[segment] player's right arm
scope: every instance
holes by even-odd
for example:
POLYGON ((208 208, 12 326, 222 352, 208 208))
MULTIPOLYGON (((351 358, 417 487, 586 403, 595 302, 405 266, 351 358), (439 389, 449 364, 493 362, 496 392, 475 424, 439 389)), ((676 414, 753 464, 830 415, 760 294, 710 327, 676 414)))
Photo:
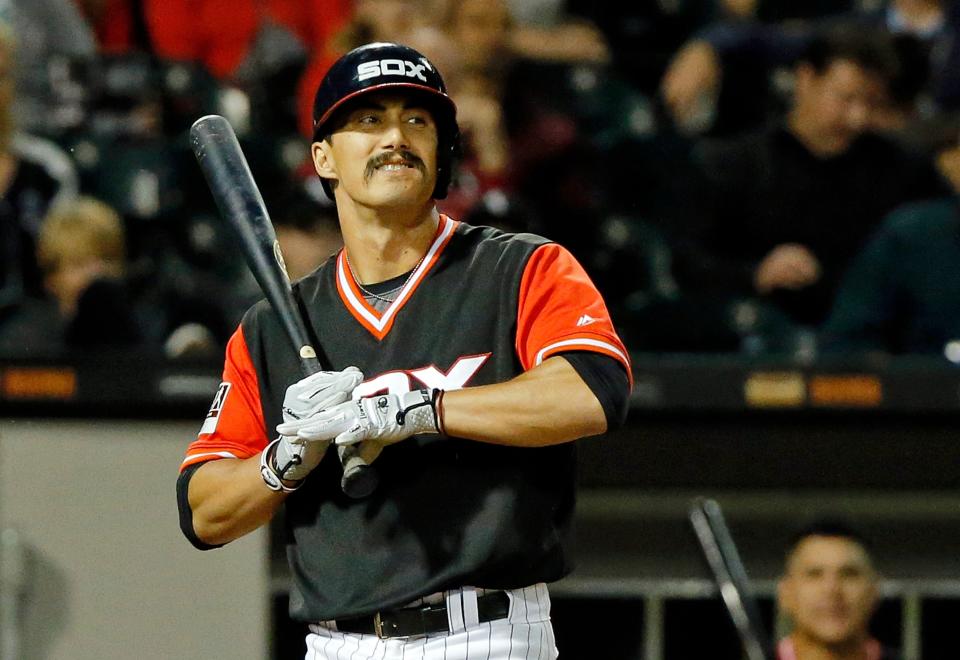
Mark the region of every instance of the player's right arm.
POLYGON ((181 466, 177 487, 181 528, 186 537, 196 546, 205 549, 221 545, 252 531, 269 520, 283 501, 285 493, 269 490, 261 477, 259 467, 260 454, 269 442, 264 422, 258 379, 241 325, 227 344, 222 383, 196 439, 188 448, 181 466))
POLYGON ((261 476, 259 455, 244 459, 232 459, 210 460, 199 466, 189 479, 187 497, 192 518, 193 532, 202 545, 215 547, 222 545, 238 538, 269 522, 288 494, 267 488, 261 476))
POLYGON ((241 325, 228 344, 222 383, 196 441, 188 448, 177 487, 182 531, 195 546, 205 549, 222 545, 254 530, 270 520, 288 493, 296 489, 320 462, 329 445, 329 441, 308 441, 298 437, 298 432, 317 412, 349 400, 352 391, 363 379, 363 375, 355 366, 339 371, 319 371, 287 386, 282 407, 283 424, 278 427, 279 437, 270 443, 265 425, 257 370, 253 365, 241 325))

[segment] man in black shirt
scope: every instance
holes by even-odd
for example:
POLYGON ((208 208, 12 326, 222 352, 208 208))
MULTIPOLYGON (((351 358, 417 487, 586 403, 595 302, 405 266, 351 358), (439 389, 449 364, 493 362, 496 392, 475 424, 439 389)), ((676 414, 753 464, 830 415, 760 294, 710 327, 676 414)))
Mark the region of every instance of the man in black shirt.
POLYGON ((782 125, 723 144, 705 145, 699 156, 709 183, 704 199, 706 206, 677 250, 677 276, 688 290, 719 294, 733 300, 758 297, 787 315, 795 323, 816 326, 825 318, 841 275, 870 232, 884 215, 903 202, 944 194, 948 189, 930 160, 912 156, 890 140, 870 132, 874 114, 887 100, 890 81, 899 67, 895 52, 885 36, 843 27, 814 39, 795 70, 795 93, 791 109, 782 125))

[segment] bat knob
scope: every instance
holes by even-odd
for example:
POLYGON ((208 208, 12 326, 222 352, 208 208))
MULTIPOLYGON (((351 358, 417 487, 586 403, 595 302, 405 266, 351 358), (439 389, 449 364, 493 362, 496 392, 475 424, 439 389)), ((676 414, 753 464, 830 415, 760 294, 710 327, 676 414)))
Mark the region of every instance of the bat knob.
POLYGON ((356 499, 362 499, 368 497, 376 490, 379 481, 377 471, 367 464, 360 463, 355 465, 345 466, 341 484, 342 491, 349 497, 356 499))

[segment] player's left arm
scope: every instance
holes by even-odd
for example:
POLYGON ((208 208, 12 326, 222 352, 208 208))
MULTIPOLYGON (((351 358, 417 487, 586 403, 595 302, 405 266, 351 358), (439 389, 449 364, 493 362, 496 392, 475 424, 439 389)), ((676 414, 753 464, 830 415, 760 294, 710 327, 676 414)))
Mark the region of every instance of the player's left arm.
POLYGON ((516 322, 515 352, 525 372, 507 382, 446 392, 440 402, 440 413, 445 432, 449 435, 486 442, 522 446, 544 446, 602 433, 624 421, 631 385, 630 367, 627 352, 614 329, 604 301, 585 271, 569 252, 559 245, 552 243, 537 247, 526 263, 520 284, 516 322))
MULTIPOLYGON (((446 392, 441 401, 444 432, 451 436, 497 444, 534 447, 561 443, 603 433, 621 418, 620 410, 625 410, 628 393, 626 373, 621 370, 623 386, 622 395, 612 404, 613 414, 607 413, 599 397, 565 356, 553 356, 534 368, 506 382, 446 392)), ((613 370, 621 368, 613 363, 613 370)))
POLYGON ((307 440, 334 440, 339 444, 363 443, 360 452, 371 461, 384 446, 418 434, 439 432, 454 437, 506 445, 534 447, 556 444, 602 433, 623 422, 632 385, 628 353, 613 328, 606 306, 587 274, 568 251, 553 243, 539 246, 527 260, 520 283, 515 317, 501 320, 516 325, 515 352, 524 373, 505 382, 442 392, 438 390, 416 390, 400 395, 391 394, 365 397, 321 411, 297 435, 307 440))

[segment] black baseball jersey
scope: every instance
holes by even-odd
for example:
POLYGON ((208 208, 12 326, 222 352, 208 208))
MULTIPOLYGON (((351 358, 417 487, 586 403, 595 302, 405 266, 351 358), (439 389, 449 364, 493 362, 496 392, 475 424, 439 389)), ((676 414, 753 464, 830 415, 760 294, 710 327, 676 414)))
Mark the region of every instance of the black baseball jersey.
MULTIPOLYGON (((340 490, 342 469, 333 450, 285 502, 286 542, 292 571, 291 616, 306 622, 367 614, 410 601, 425 594, 466 585, 493 588, 516 588, 560 578, 572 568, 567 538, 574 506, 575 443, 541 448, 510 447, 441 436, 416 436, 386 448, 375 463, 381 481, 370 498, 351 501, 340 490)), ((565 249, 538 236, 506 234, 490 228, 474 227, 441 216, 438 231, 427 253, 392 304, 380 314, 363 298, 341 251, 295 287, 315 338, 320 360, 327 370, 358 366, 367 378, 354 392, 355 397, 433 386, 447 390, 506 381, 559 352, 594 351, 617 359, 629 373, 627 352, 614 331, 603 300, 581 267, 565 249)), ((286 388, 302 377, 297 360, 271 308, 260 302, 249 311, 228 346, 223 383, 198 438, 188 450, 183 466, 221 457, 245 458, 258 454, 275 434, 286 388)))

